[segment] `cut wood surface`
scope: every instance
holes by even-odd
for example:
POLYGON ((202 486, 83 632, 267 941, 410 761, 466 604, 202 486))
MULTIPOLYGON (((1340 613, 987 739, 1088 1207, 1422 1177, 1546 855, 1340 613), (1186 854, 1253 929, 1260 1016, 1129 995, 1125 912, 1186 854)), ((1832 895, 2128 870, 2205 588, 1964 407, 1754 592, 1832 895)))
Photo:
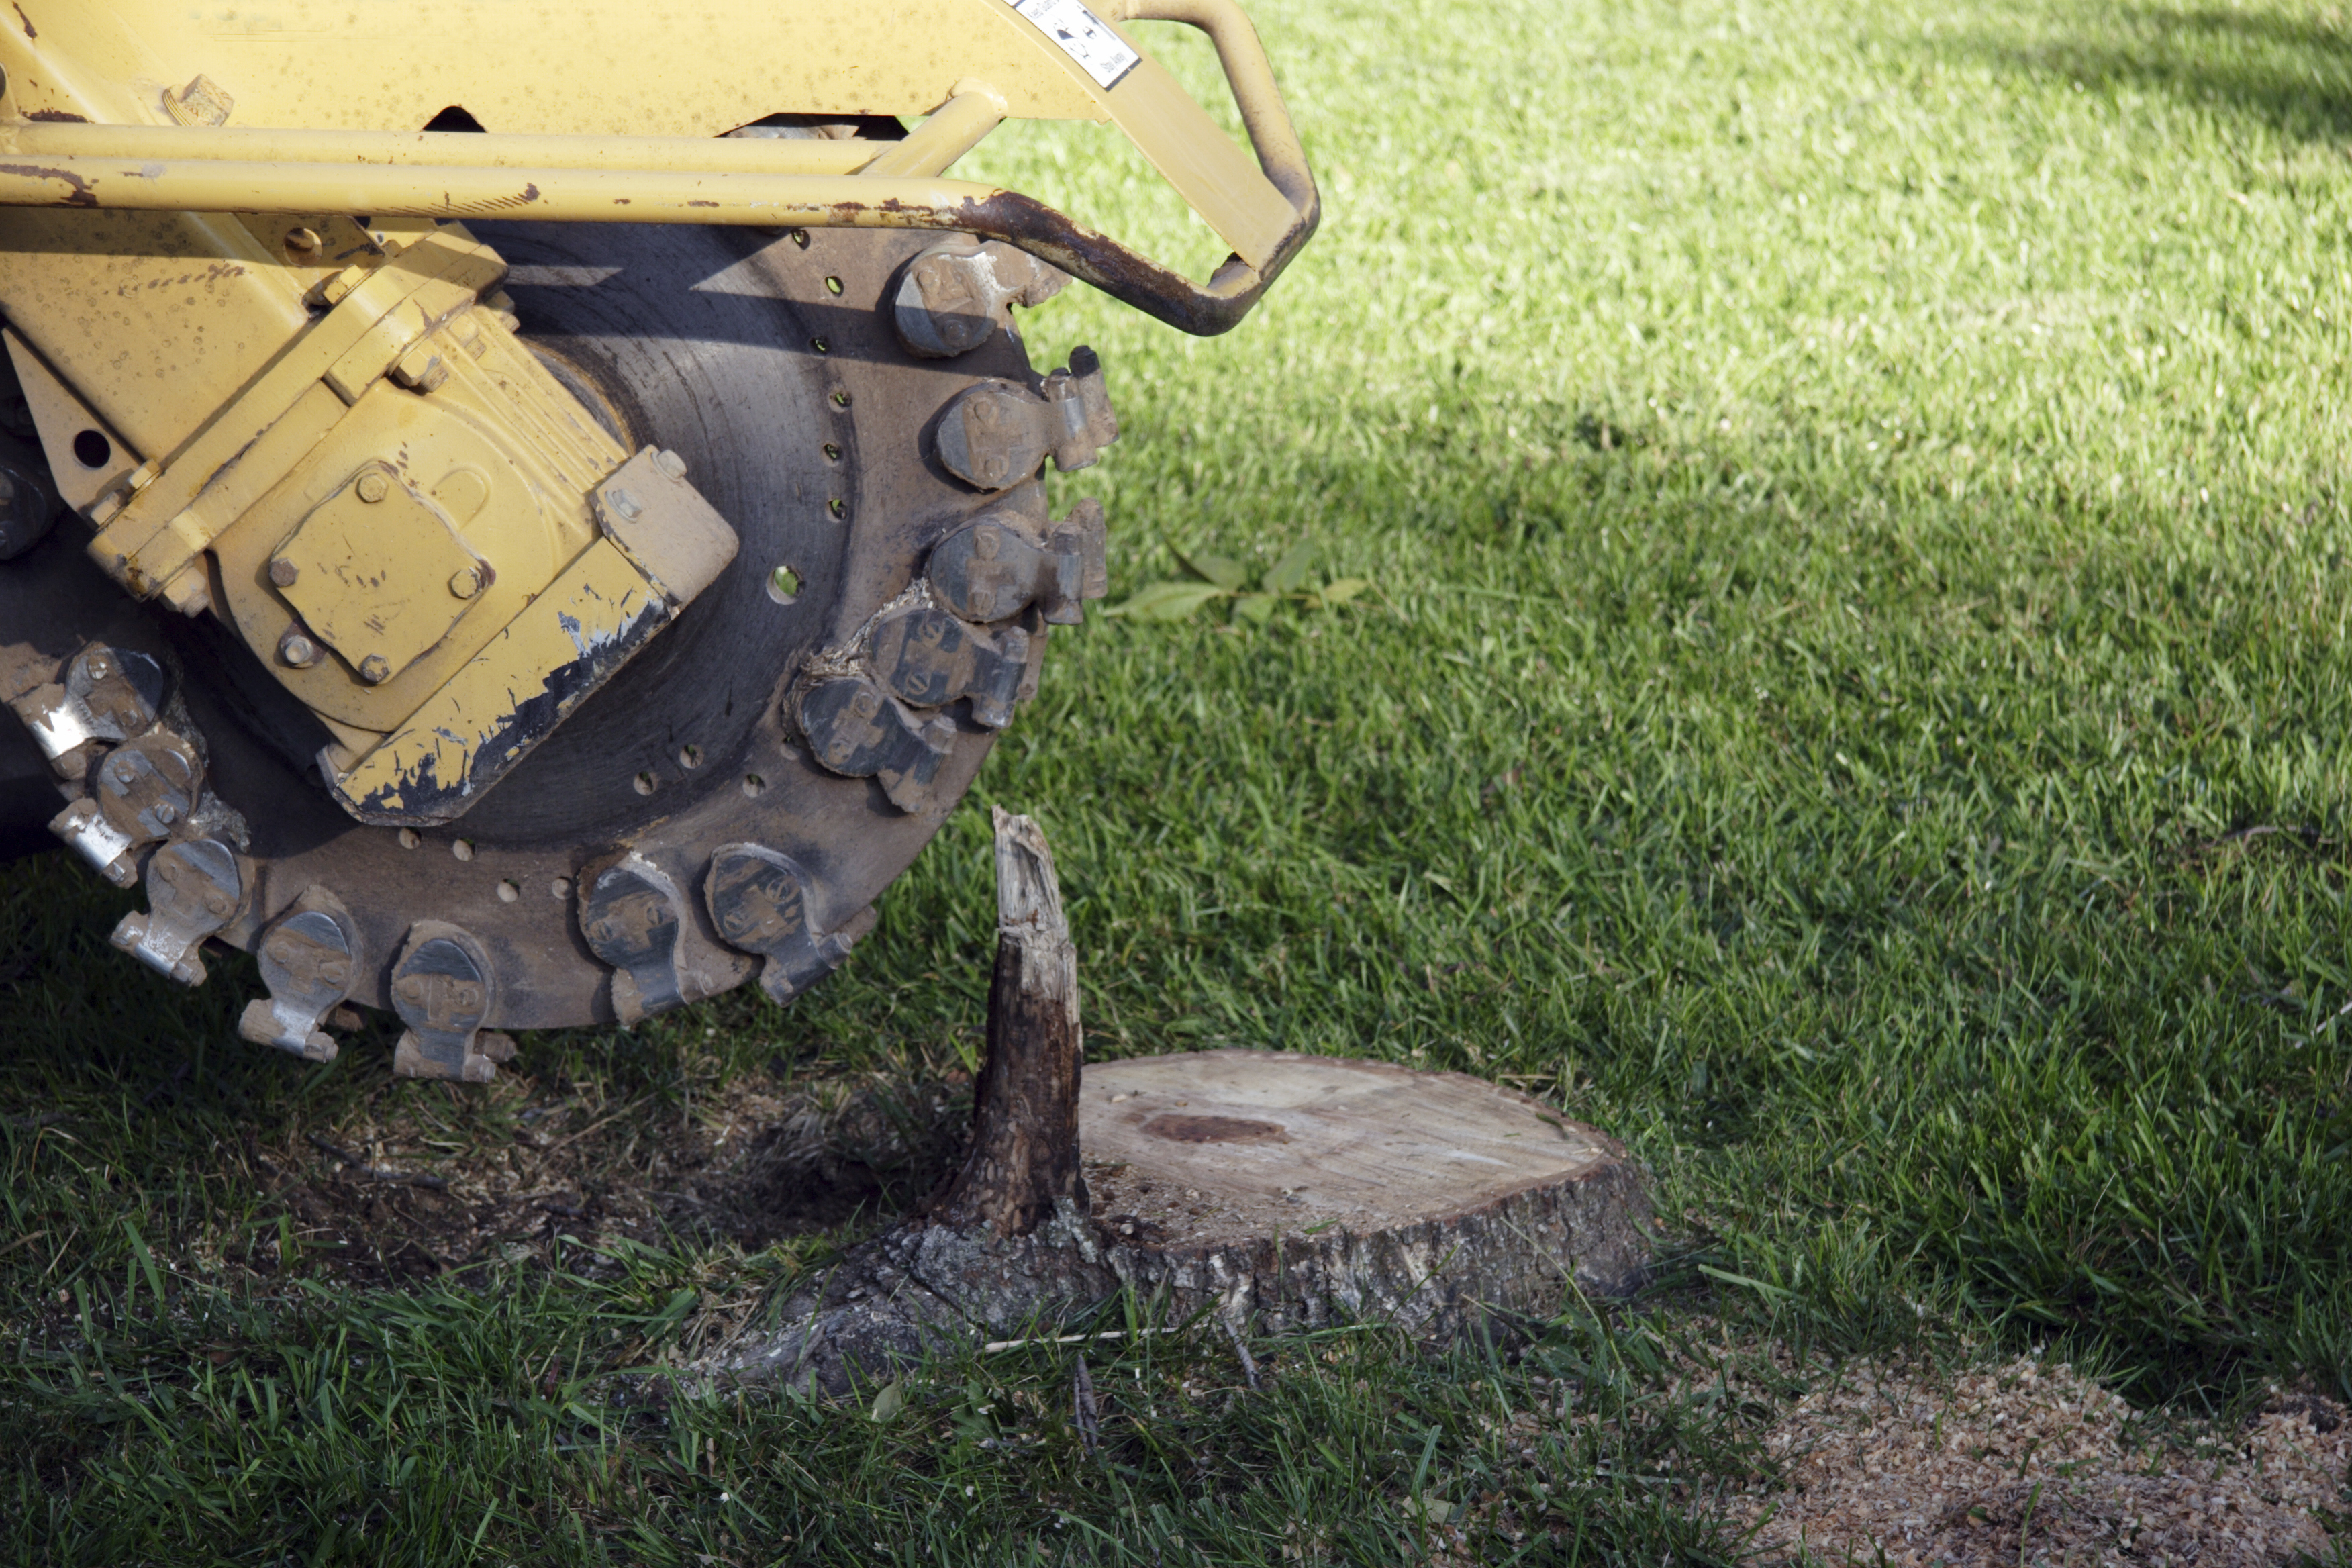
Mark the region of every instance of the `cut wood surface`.
POLYGON ((1312 1056, 1229 1050, 1096 1063, 1084 1068, 1077 1124, 1095 1215, 1118 1235, 1146 1235, 1159 1247, 1211 1247, 1338 1225, 1364 1233, 1448 1218, 1532 1188, 1567 1182, 1623 1155, 1615 1144, 1527 1099, 1465 1075, 1418 1071, 1390 1064, 1312 1056))
POLYGON ((1212 1312, 1237 1335, 1371 1321, 1439 1342, 1475 1323, 1549 1315, 1574 1297, 1622 1294, 1639 1281, 1647 1262, 1650 1220, 1644 1181, 1620 1144, 1522 1096, 1464 1075, 1325 1057, 1227 1049, 1082 1065, 1076 960, 1044 837, 1032 820, 997 811, 1000 935, 970 1154, 927 1210, 857 1247, 784 1303, 774 1330, 719 1357, 710 1370, 737 1377, 779 1377, 838 1392, 916 1361, 944 1342, 1027 1334, 1129 1292, 1157 1325, 1212 1312))

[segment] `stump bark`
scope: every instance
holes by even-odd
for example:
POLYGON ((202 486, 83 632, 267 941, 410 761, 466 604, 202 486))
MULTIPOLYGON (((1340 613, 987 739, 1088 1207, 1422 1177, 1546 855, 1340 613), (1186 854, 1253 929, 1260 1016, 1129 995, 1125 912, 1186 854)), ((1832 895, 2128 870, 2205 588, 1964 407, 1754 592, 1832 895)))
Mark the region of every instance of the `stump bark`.
POLYGON ((1076 962, 1046 844, 1032 820, 995 812, 1000 940, 969 1156, 925 1211, 860 1247, 786 1301, 774 1332, 726 1356, 713 1370, 843 1391, 952 1341, 1051 1332, 1055 1321, 1133 1289, 1139 1301, 1172 1324, 1207 1310, 1239 1334, 1379 1320, 1437 1342, 1484 1319, 1549 1315, 1571 1295, 1614 1296, 1632 1290, 1645 1270, 1651 1222, 1644 1180, 1619 1143, 1523 1096, 1464 1075, 1301 1054, 1222 1050, 1083 1065, 1076 962))

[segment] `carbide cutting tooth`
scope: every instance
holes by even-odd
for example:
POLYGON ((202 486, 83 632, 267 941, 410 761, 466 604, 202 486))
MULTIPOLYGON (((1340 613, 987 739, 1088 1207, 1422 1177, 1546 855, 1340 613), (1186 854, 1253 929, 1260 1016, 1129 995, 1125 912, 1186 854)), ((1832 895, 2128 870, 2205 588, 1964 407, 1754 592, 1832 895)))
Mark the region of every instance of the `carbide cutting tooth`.
POLYGON ((250 1001, 240 1018, 240 1037, 321 1063, 336 1059, 339 1047, 323 1028, 323 1021, 349 996, 359 970, 356 927, 344 906, 325 889, 312 887, 267 931, 253 951, 269 996, 250 1001))
POLYGON ((999 507, 982 514, 934 546, 925 574, 935 599, 960 618, 979 624, 1008 620, 1034 602, 1048 625, 1080 625, 1083 601, 1100 598, 1108 591, 1106 557, 1107 529, 1101 504, 1090 499, 1077 503, 1064 520, 1052 525, 1041 547, 1013 510, 999 507))
POLYGON ((77 652, 53 682, 26 690, 9 703, 61 777, 76 780, 83 776, 93 751, 101 743, 129 741, 153 724, 165 697, 166 680, 161 663, 146 653, 92 642, 77 652))
POLYGON ((988 728, 1002 729, 1010 722, 1030 653, 1030 636, 1019 626, 1007 626, 994 636, 939 609, 921 608, 894 614, 879 622, 873 634, 871 663, 892 692, 913 708, 937 708, 968 696, 972 721, 988 728))
POLYGON ((707 905, 721 938, 730 945, 765 958, 760 979, 762 989, 779 1004, 788 1003, 844 962, 856 939, 875 923, 870 907, 830 932, 815 931, 809 875, 788 856, 757 844, 741 843, 722 847, 715 853, 705 888, 707 905))
POLYGON ((686 909, 676 884, 652 863, 635 852, 579 881, 580 928, 592 952, 615 970, 611 985, 614 1014, 625 1026, 682 1005, 687 999, 679 971, 681 935, 686 909))
POLYGON ((828 771, 848 777, 877 777, 894 806, 911 814, 929 810, 937 804, 934 787, 940 765, 951 751, 956 733, 953 721, 939 715, 920 720, 868 678, 856 675, 828 678, 807 689, 799 701, 799 719, 815 760, 828 771))
POLYGON ((194 813, 201 793, 202 767, 193 746, 167 729, 154 728, 110 752, 91 773, 92 792, 66 807, 47 826, 116 886, 129 887, 136 880, 139 852, 147 845, 173 832, 194 813))
POLYGON ((235 852, 216 839, 202 838, 168 844, 151 858, 145 877, 151 910, 124 916, 110 936, 112 943, 168 977, 192 986, 203 984, 208 973, 196 950, 205 939, 225 927, 243 902, 242 879, 235 852))
POLYGON ((496 1076, 497 1064, 513 1056, 513 1041, 482 1029, 497 1004, 495 976, 485 948, 468 931, 443 921, 415 921, 392 974, 393 1006, 407 1026, 395 1047, 393 1071, 398 1076, 485 1083, 496 1076))

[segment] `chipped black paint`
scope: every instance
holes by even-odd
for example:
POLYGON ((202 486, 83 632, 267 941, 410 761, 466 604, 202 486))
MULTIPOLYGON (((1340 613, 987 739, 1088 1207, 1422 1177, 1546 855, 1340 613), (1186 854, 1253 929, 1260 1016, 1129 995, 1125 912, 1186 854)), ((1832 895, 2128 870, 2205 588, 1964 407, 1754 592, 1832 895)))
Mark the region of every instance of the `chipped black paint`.
POLYGON ((667 604, 656 597, 617 630, 588 647, 582 657, 549 672, 540 691, 518 703, 470 752, 464 774, 446 783, 438 776, 435 752, 427 752, 417 769, 394 783, 356 800, 335 786, 336 798, 360 821, 381 826, 428 826, 454 822, 554 731, 573 710, 626 664, 672 616, 667 604))

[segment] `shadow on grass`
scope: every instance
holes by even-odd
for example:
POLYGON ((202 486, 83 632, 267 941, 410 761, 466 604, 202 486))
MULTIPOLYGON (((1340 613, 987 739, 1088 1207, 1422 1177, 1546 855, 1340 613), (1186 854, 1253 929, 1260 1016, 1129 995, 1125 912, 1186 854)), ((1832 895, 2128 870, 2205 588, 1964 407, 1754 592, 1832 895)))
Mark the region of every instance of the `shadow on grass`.
POLYGON ((2169 93, 2183 101, 2259 121, 2290 142, 2340 142, 2352 139, 2352 35, 2335 23, 2259 11, 2205 7, 2099 8, 2075 39, 2021 47, 1980 37, 1958 47, 1976 58, 1990 58, 2016 68, 2081 83, 2087 89, 2132 88, 2169 93))
POLYGON ((0 865, 0 1009, 9 1048, 0 1058, 0 1155, 16 1239, 45 1244, 0 1260, 0 1279, 23 1297, 54 1293, 126 1245, 207 1258, 221 1283, 230 1275, 268 1289, 292 1274, 375 1289, 449 1275, 468 1285, 568 1236, 740 1251, 860 1227, 928 1193, 960 1152, 970 1092, 947 1050, 940 1066, 906 1054, 828 1063, 820 1028, 780 1012, 751 989, 631 1031, 581 1029, 525 1035, 522 1055, 489 1087, 395 1080, 388 1068, 397 1019, 368 1013, 334 1063, 315 1067, 243 1042, 235 1030, 240 1000, 261 990, 249 956, 223 949, 208 956, 209 982, 193 992, 159 979, 110 949, 106 933, 139 897, 103 886, 62 853, 0 865))

